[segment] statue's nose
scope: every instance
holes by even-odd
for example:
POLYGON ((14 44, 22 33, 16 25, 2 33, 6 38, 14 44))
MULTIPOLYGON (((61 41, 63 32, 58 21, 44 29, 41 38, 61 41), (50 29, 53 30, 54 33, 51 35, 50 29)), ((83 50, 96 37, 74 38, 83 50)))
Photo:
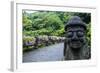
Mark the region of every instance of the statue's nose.
POLYGON ((72 39, 77 40, 78 38, 76 31, 75 33, 74 31, 72 39))

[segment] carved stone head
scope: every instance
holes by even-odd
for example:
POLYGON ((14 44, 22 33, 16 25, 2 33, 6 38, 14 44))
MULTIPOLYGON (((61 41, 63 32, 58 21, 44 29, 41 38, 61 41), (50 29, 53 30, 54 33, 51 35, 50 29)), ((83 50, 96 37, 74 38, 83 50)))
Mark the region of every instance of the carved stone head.
POLYGON ((77 52, 82 48, 85 43, 86 38, 85 34, 86 36, 86 24, 82 21, 80 17, 76 16, 73 16, 68 22, 65 26, 65 38, 66 36, 68 46, 72 49, 71 50, 77 51, 77 52))

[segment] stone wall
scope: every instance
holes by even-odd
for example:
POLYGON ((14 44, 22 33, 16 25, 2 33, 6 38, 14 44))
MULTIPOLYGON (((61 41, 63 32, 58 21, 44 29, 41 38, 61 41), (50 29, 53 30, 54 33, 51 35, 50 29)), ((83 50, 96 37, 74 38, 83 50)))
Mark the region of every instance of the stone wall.
POLYGON ((65 39, 64 37, 50 36, 42 36, 32 37, 28 37, 24 36, 23 39, 23 51, 27 51, 32 50, 46 46, 47 46, 57 43, 63 42, 65 39))

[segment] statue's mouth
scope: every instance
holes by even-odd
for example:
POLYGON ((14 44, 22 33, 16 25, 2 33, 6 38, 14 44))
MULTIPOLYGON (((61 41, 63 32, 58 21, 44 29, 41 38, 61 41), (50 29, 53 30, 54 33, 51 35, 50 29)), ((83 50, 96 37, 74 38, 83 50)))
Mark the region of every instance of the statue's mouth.
POLYGON ((72 46, 74 48, 80 48, 82 44, 82 42, 78 40, 76 41, 71 41, 70 46, 72 46))
POLYGON ((75 46, 79 46, 81 42, 79 41, 74 41, 71 43, 75 46))

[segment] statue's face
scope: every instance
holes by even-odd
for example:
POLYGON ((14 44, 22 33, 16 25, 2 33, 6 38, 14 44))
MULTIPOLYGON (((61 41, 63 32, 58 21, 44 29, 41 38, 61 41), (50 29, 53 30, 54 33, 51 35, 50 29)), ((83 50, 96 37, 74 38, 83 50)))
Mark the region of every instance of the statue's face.
POLYGON ((84 44, 85 40, 85 32, 84 28, 77 26, 73 27, 68 27, 66 33, 66 39, 67 37, 69 47, 75 50, 77 50, 81 48, 84 44))

